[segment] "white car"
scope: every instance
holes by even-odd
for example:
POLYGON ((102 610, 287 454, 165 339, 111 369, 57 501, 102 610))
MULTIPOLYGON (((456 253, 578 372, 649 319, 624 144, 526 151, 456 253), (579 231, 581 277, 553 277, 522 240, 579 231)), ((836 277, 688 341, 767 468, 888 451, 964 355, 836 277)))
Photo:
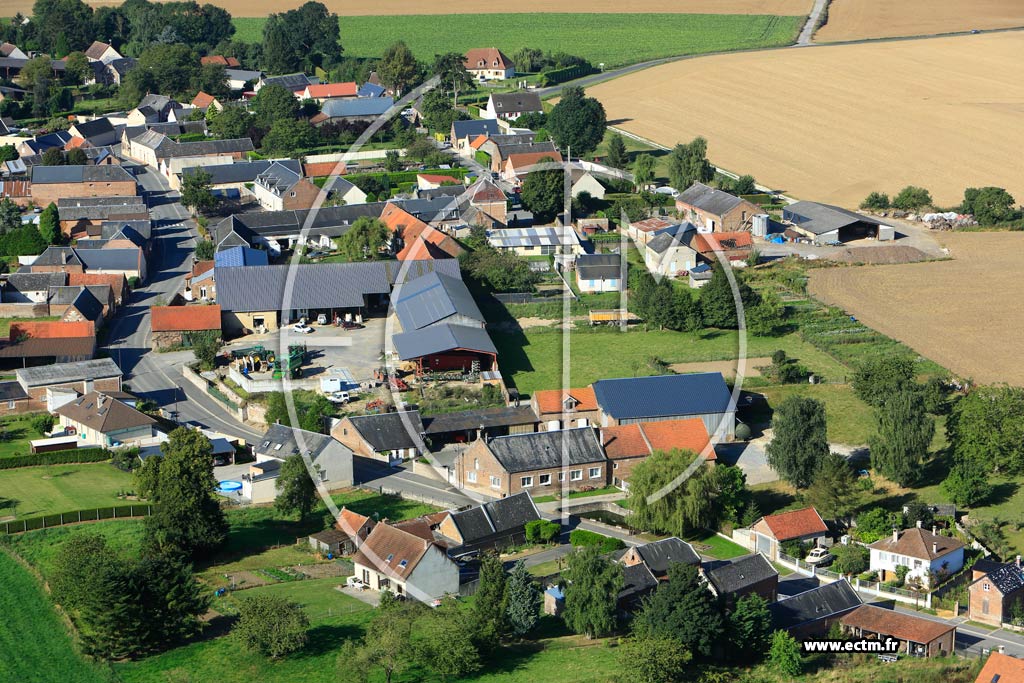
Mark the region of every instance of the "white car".
POLYGON ((329 402, 335 403, 346 404, 352 400, 352 397, 348 391, 337 391, 325 395, 329 402))
POLYGON ((292 330, 297 333, 306 334, 313 332, 313 328, 303 322, 299 322, 292 326, 292 330))
POLYGON ((822 566, 823 567, 831 564, 834 557, 826 547, 816 547, 810 551, 805 559, 805 562, 810 565, 822 566))

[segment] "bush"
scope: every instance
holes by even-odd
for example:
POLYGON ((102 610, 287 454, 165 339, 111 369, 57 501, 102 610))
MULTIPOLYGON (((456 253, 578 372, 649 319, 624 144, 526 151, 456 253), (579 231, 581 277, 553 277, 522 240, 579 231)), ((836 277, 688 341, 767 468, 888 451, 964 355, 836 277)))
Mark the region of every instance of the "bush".
POLYGON ((886 193, 872 192, 865 199, 861 204, 859 208, 870 210, 884 210, 890 208, 890 198, 886 193))
POLYGON ((908 211, 917 211, 925 207, 931 206, 933 202, 929 191, 923 188, 912 186, 907 186, 900 191, 893 200, 892 205, 894 208, 908 211))
POLYGON ((831 569, 836 572, 846 575, 852 575, 859 574, 869 569, 869 552, 867 548, 853 543, 848 545, 837 545, 832 548, 831 552, 836 558, 831 569))
POLYGON ((543 543, 548 544, 554 542, 557 538, 561 530, 561 526, 557 522, 541 519, 528 522, 525 527, 527 541, 531 543, 543 543))
POLYGON ((101 448, 83 448, 57 451, 0 458, 0 470, 34 466, 101 462, 111 460, 111 452, 101 448))
POLYGON ((601 553, 609 553, 624 548, 625 544, 620 539, 606 536, 593 532, 581 529, 575 529, 570 534, 570 543, 575 547, 598 547, 601 553))
POLYGON ((277 658, 302 649, 308 641, 308 633, 309 621, 301 606, 278 596, 265 595, 241 600, 238 620, 232 630, 232 635, 240 641, 247 649, 273 658, 277 658))
POLYGON ((33 430, 42 435, 49 434, 53 427, 56 419, 51 415, 46 413, 35 416, 31 419, 30 424, 33 430))

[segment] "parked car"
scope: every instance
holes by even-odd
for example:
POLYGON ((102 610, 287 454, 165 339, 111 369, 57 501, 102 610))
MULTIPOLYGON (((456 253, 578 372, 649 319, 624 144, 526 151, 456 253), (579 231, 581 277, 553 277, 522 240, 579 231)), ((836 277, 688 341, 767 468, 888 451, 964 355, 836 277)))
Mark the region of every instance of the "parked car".
POLYGON ((813 566, 824 567, 829 565, 834 560, 834 556, 830 553, 828 549, 824 547, 816 547, 810 551, 805 559, 806 563, 813 566))
POLYGON ((326 395, 326 397, 331 403, 347 404, 352 398, 349 392, 345 391, 337 391, 326 395))
POLYGON ((306 334, 313 332, 313 328, 308 325, 304 322, 298 322, 292 326, 292 330, 297 333, 306 334))

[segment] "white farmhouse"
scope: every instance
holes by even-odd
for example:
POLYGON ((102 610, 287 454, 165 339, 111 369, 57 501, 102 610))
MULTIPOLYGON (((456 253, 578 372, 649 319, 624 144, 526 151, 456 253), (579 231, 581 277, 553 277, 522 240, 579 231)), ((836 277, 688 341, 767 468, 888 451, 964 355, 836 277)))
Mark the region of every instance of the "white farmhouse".
POLYGON ((380 591, 388 590, 399 596, 404 596, 427 602, 449 595, 457 595, 459 591, 459 569, 442 548, 425 537, 430 534, 429 525, 408 522, 410 531, 384 523, 376 525, 362 544, 353 558, 354 576, 371 590, 380 591), (412 529, 423 533, 413 533, 412 529))
POLYGON ((918 583, 926 587, 930 586, 933 577, 947 576, 958 571, 963 567, 964 557, 964 544, 957 539, 939 535, 919 527, 900 531, 894 529, 891 536, 881 539, 870 545, 870 570, 879 572, 881 581, 895 579, 897 567, 904 566, 908 568, 906 580, 918 583))

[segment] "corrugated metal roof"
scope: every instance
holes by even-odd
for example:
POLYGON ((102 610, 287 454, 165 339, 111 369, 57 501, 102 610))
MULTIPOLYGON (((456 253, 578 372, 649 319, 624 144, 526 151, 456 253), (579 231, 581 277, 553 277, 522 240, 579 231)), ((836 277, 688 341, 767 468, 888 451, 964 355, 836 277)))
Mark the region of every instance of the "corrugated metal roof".
POLYGON ((739 205, 743 200, 736 196, 700 183, 696 182, 678 196, 677 201, 689 205, 713 215, 721 216, 739 205))
POLYGON ((225 249, 216 253, 214 259, 215 267, 248 266, 264 266, 269 264, 267 251, 238 246, 225 249))
POLYGON ((694 373, 696 374, 670 375, 599 380, 592 385, 598 402, 603 412, 619 420, 725 413, 730 411, 730 394, 721 373, 694 373))
POLYGON ((462 280, 442 275, 435 272, 402 285, 396 292, 397 298, 394 303, 395 310, 405 332, 410 332, 435 324, 455 315, 466 317, 483 323, 484 319, 471 294, 462 280))
POLYGON ((109 358, 91 360, 19 369, 14 372, 20 384, 24 387, 34 387, 54 384, 71 383, 91 379, 121 377, 123 373, 114 361, 109 358))
MULTIPOLYGON (((403 332, 392 337, 393 344, 401 360, 409 360, 459 349, 484 353, 497 354, 497 350, 487 333, 483 328, 452 324, 439 324, 411 332, 403 332)), ((434 261, 440 264, 448 259, 434 261)))
POLYGON ((888 225, 872 217, 854 212, 836 206, 808 201, 800 201, 783 208, 783 218, 802 229, 818 235, 836 231, 844 227, 860 222, 875 225, 888 225))
POLYGON ((328 100, 322 107, 322 112, 330 118, 365 116, 377 116, 382 115, 393 106, 394 102, 392 97, 377 97, 375 98, 364 98, 333 100, 328 100))

